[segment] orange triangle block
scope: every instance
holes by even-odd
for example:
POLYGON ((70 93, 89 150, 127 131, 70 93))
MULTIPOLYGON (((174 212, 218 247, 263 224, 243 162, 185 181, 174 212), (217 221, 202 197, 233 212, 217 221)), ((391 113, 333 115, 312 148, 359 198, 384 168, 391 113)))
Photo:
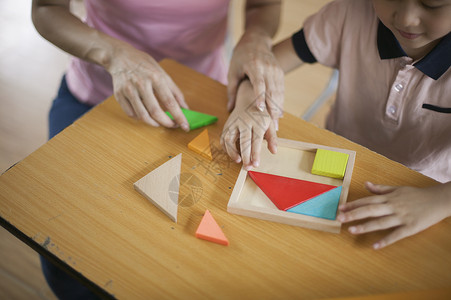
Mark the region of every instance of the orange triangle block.
POLYGON ((229 241, 225 236, 223 232, 212 216, 208 209, 207 209, 196 232, 196 237, 202 239, 224 245, 229 245, 229 241))
POLYGON ((209 138, 208 131, 206 128, 205 130, 203 130, 201 134, 200 134, 188 144, 188 148, 196 152, 201 155, 210 160, 212 160, 212 157, 209 138))
POLYGON ((291 178, 253 171, 249 171, 248 174, 259 187, 274 204, 281 210, 286 210, 335 188, 336 186, 329 185, 313 182, 291 178))

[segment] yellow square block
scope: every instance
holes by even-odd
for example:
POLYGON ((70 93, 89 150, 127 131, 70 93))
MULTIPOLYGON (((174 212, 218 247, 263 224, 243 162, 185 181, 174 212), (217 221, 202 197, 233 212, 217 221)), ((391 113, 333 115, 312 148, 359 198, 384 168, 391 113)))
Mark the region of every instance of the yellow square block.
POLYGON ((317 149, 317 152, 314 161, 311 173, 317 175, 325 176, 335 178, 343 179, 347 164, 349 156, 348 154, 339 152, 322 149, 317 149))

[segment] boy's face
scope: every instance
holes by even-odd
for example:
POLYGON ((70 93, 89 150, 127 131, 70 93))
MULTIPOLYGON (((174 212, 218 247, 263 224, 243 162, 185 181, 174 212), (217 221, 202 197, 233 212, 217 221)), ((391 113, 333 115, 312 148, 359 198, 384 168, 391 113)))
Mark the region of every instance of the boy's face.
POLYGON ((440 40, 443 37, 451 31, 451 0, 373 0, 373 4, 376 14, 385 26, 391 30, 399 42, 406 54, 415 59, 418 59, 427 54, 440 40))

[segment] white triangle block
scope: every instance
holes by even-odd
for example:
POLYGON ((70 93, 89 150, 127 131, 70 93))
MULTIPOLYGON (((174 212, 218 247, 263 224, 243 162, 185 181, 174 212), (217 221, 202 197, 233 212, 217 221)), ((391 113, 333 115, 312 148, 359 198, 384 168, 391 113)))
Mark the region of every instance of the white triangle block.
POLYGON ((177 222, 177 216, 178 198, 180 183, 180 175, 182 154, 180 154, 165 163, 152 171, 141 179, 134 183, 134 188, 168 216, 172 221, 177 222))

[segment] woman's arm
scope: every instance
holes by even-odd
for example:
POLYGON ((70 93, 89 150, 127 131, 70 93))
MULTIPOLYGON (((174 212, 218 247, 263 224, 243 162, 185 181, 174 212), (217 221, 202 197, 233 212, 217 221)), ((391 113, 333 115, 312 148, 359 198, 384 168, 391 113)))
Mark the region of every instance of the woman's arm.
POLYGON ((85 60, 99 65, 105 68, 112 76, 115 96, 123 109, 129 116, 137 118, 153 126, 173 127, 179 125, 185 130, 189 130, 189 126, 179 106, 187 107, 182 93, 171 79, 151 56, 135 48, 126 42, 119 40, 90 27, 71 14, 69 8, 70 0, 33 0, 32 9, 32 20, 39 33, 49 41, 66 52, 85 60), (169 110, 174 117, 175 123, 164 113, 163 109, 169 110))
POLYGON ((283 75, 271 50, 272 42, 272 38, 276 32, 279 25, 281 6, 281 0, 247 0, 245 8, 245 30, 243 35, 234 50, 229 70, 228 79, 228 109, 232 110, 235 104, 237 91, 241 81, 247 77, 251 82, 253 89, 253 97, 256 101, 256 105, 261 111, 266 107, 275 121, 277 121, 281 115, 280 109, 283 105, 284 83, 283 75))

